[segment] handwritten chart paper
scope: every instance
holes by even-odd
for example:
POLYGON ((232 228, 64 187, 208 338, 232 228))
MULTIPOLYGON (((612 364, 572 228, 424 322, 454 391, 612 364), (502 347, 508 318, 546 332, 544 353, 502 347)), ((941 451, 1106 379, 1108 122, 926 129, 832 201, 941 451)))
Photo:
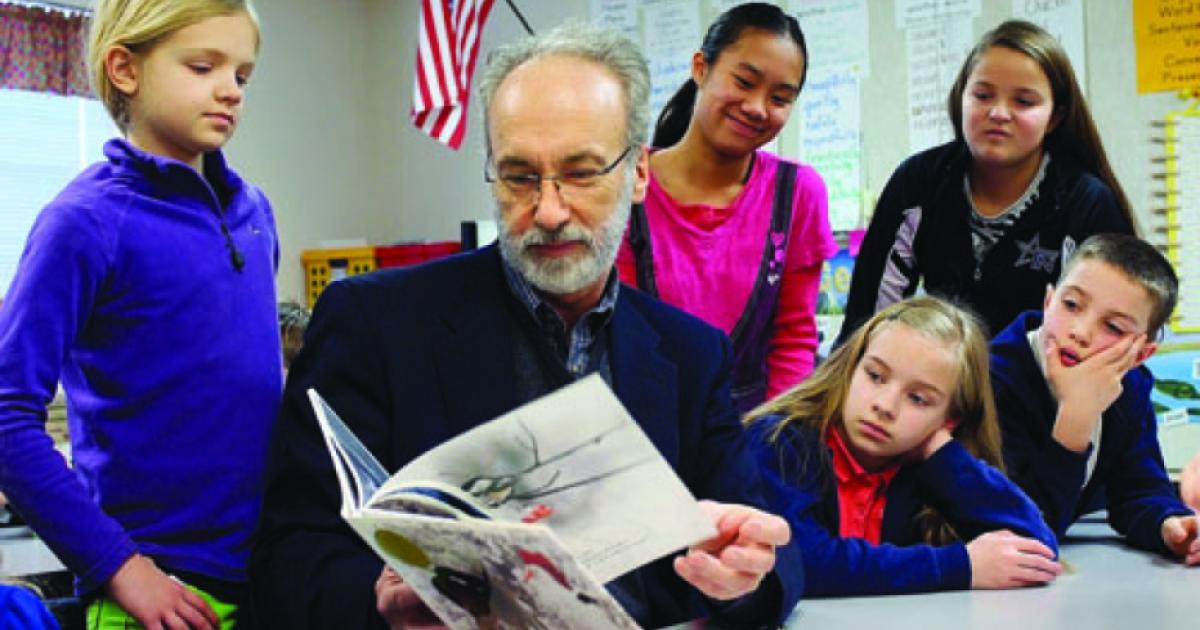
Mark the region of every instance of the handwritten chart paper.
POLYGON ((590 13, 592 24, 612 29, 626 34, 636 40, 638 23, 637 0, 590 0, 590 13))
POLYGON ((649 62, 651 79, 650 111, 653 112, 651 124, 670 98, 690 76, 692 54, 699 48, 701 39, 699 10, 696 2, 689 0, 643 0, 643 13, 645 38, 643 50, 649 62))
POLYGON ((792 0, 789 7, 792 14, 796 16, 804 32, 809 55, 810 69, 849 70, 855 71, 859 77, 867 77, 870 71, 868 46, 870 41, 867 0, 792 0))
POLYGON ((907 28, 949 19, 972 18, 980 14, 980 0, 895 0, 895 7, 896 23, 898 28, 907 28))
POLYGON ((1067 54, 1081 87, 1086 86, 1086 62, 1084 24, 1084 0, 1012 0, 1013 17, 1029 21, 1039 25, 1057 39, 1063 47, 1067 54))
POLYGON ((925 23, 907 29, 909 126, 909 143, 911 152, 917 152, 948 141, 955 136, 946 108, 946 100, 961 65, 974 44, 970 17, 961 17, 952 19, 925 23))
POLYGON ((861 158, 861 132, 859 79, 848 70, 821 71, 811 72, 799 103, 802 124, 800 144, 803 160, 819 172, 827 187, 829 198, 829 217, 832 229, 836 231, 853 229, 860 224, 862 179, 861 158))

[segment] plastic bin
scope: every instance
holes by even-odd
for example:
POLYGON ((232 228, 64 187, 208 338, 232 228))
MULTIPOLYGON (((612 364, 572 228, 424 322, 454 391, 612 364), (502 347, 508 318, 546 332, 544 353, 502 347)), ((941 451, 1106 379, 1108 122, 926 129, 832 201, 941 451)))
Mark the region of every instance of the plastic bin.
POLYGON ((349 248, 309 250, 302 251, 301 258, 305 271, 307 305, 311 310, 324 288, 331 282, 346 277, 370 272, 376 270, 375 248, 370 246, 349 248))
POLYGON ((401 244, 376 247, 376 258, 379 269, 405 266, 418 264, 451 255, 461 251, 461 244, 456 241, 446 241, 429 243, 401 244))

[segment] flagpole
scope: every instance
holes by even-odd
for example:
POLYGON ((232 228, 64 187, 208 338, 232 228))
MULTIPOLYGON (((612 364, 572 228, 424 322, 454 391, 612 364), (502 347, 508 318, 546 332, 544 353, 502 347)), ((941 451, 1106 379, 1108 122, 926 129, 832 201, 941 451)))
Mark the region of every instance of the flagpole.
POLYGON ((525 18, 516 6, 513 0, 506 0, 508 5, 517 18, 521 23, 528 35, 533 36, 534 32, 525 18))

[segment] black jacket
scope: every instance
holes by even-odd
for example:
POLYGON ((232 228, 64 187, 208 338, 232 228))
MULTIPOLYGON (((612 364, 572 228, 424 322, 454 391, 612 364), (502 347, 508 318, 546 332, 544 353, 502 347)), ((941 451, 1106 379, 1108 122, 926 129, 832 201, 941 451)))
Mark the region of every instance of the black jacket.
POLYGON ((894 172, 880 198, 856 261, 839 343, 877 311, 912 294, 922 285, 926 293, 948 297, 975 310, 989 327, 989 335, 999 332, 1023 311, 1042 307, 1046 286, 1057 282, 1063 258, 1092 234, 1108 232, 1133 233, 1133 228, 1122 212, 1112 190, 1092 174, 1085 172, 1066 152, 1052 152, 1047 171, 1031 206, 992 248, 978 266, 975 261, 969 224, 971 207, 964 190, 964 175, 972 159, 964 142, 953 141, 907 158, 894 172))

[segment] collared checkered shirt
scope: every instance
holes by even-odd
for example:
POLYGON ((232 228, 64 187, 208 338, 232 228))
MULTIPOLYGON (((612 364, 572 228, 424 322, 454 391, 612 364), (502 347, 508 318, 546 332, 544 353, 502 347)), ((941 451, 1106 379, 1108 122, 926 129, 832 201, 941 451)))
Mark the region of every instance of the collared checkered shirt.
POLYGON ((502 265, 509 288, 533 317, 539 330, 562 363, 575 379, 597 370, 607 371, 596 365, 591 365, 592 359, 598 354, 607 360, 607 353, 592 353, 593 346, 599 333, 611 319, 614 311, 620 285, 616 273, 610 271, 604 291, 598 304, 583 315, 571 331, 567 331, 565 322, 553 307, 546 302, 515 268, 502 258, 502 265))

